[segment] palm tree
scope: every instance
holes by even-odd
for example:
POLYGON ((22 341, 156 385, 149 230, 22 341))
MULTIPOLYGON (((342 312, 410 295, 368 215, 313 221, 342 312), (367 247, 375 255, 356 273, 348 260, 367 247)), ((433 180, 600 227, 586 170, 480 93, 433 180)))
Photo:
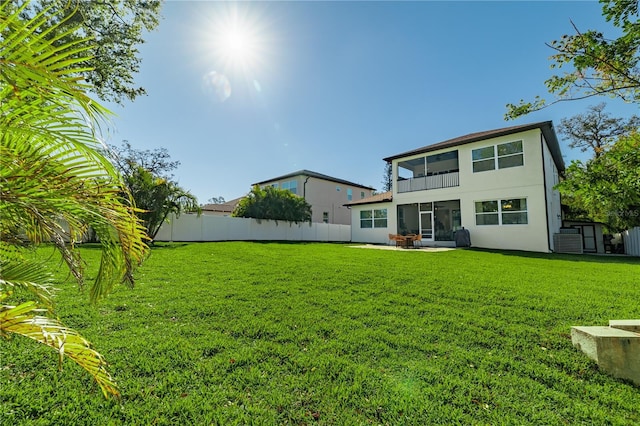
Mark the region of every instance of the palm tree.
POLYGON ((138 164, 133 164, 126 170, 121 170, 125 184, 135 203, 136 207, 140 209, 137 215, 152 242, 171 213, 176 217, 185 212, 201 214, 201 209, 195 196, 168 178, 155 175, 149 170, 138 164))
POLYGON ((133 272, 148 252, 144 229, 136 218, 133 205, 116 170, 100 152, 99 123, 109 113, 86 94, 88 89, 79 76, 84 70, 77 65, 86 59, 81 53, 88 48, 59 42, 67 32, 58 31, 46 9, 29 20, 19 17, 28 3, 18 8, 13 2, 1 2, 0 7, 0 336, 22 335, 54 348, 62 357, 66 355, 94 376, 105 397, 119 393, 102 356, 78 333, 62 324, 55 316, 51 294, 51 279, 48 269, 25 256, 26 246, 53 241, 81 288, 84 284, 82 262, 75 244, 91 226, 101 242, 101 259, 97 278, 90 284, 89 299, 93 304, 107 294, 115 283, 123 282, 133 286, 133 272))

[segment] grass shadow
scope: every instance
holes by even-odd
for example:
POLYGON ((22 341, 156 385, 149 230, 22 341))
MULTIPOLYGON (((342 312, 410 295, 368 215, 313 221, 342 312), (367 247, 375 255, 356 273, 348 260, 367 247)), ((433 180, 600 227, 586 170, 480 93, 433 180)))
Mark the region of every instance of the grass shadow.
POLYGON ((469 250, 480 252, 498 254, 506 256, 513 256, 522 258, 526 258, 550 260, 560 260, 576 262, 597 263, 623 264, 636 265, 640 266, 640 258, 631 256, 614 254, 574 254, 552 253, 543 253, 512 250, 503 250, 474 248, 470 248, 469 250))

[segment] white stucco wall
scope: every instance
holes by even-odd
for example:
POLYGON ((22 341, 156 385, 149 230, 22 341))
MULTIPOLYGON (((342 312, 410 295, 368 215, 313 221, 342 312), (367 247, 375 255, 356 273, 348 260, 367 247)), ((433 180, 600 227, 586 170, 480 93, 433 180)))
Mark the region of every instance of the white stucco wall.
MULTIPOLYGON (((453 200, 460 200, 461 216, 462 225, 470 231, 472 245, 476 247, 547 252, 549 248, 548 236, 551 225, 547 227, 547 201, 545 197, 544 173, 543 166, 544 157, 541 141, 542 133, 539 128, 445 149, 398 159, 393 161, 394 184, 393 205, 453 200), (459 170, 459 186, 421 191, 398 193, 395 184, 397 177, 397 162, 415 158, 447 152, 458 149, 459 170), (528 223, 524 225, 476 225, 475 216, 475 202, 526 197, 528 212, 528 223), (479 148, 519 140, 523 141, 524 166, 473 173, 472 165, 472 150, 479 148)), ((396 233, 396 208, 389 209, 389 232, 396 233)), ((559 212, 559 197, 556 204, 559 212)), ((554 222, 553 227, 560 225, 554 222)))
POLYGON ((388 235, 390 233, 396 233, 395 214, 395 206, 391 203, 377 203, 373 204, 352 206, 351 211, 351 241, 376 244, 386 244, 389 242, 388 235), (360 212, 363 210, 375 210, 378 209, 387 209, 388 218, 387 219, 387 228, 361 228, 360 221, 360 212))
POLYGON ((550 235, 550 249, 554 251, 553 240, 553 234, 558 233, 562 223, 561 199, 559 191, 554 188, 559 182, 559 172, 552 157, 549 149, 542 135, 545 177, 548 223, 548 235, 550 235))

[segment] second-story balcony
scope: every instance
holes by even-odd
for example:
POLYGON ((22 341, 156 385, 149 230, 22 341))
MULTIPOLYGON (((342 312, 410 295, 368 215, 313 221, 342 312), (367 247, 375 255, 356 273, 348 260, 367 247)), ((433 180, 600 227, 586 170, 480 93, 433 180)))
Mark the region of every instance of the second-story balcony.
POLYGON ((459 186, 459 175, 458 150, 431 155, 413 158, 397 162, 397 174, 396 187, 398 193, 428 190, 459 186))
POLYGON ((397 191, 398 193, 436 189, 459 186, 459 172, 444 173, 428 176, 404 179, 400 178, 397 182, 397 191))

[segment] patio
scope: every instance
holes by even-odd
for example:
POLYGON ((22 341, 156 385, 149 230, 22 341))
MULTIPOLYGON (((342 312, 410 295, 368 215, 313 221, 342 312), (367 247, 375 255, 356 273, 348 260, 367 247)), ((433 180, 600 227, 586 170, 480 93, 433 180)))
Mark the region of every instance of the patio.
POLYGON ((393 245, 371 244, 365 244, 361 245, 351 245, 348 247, 357 248, 388 250, 404 251, 413 252, 440 252, 445 251, 456 250, 456 248, 448 247, 422 247, 408 248, 393 245))

